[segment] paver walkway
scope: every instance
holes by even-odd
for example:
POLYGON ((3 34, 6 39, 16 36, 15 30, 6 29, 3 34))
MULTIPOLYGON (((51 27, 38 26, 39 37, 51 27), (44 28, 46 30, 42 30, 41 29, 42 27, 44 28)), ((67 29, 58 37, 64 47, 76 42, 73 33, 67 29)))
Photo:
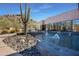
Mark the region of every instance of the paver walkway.
POLYGON ((7 36, 11 36, 16 34, 15 33, 13 34, 8 34, 0 35, 0 56, 8 55, 16 52, 17 51, 15 51, 6 45, 2 40, 6 38, 7 36))

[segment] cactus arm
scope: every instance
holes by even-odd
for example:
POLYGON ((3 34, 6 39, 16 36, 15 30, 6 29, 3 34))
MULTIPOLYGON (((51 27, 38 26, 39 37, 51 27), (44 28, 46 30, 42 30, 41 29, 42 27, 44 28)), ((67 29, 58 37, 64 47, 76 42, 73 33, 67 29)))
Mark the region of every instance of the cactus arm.
POLYGON ((25 15, 24 20, 26 24, 26 15, 27 5, 25 3, 25 13, 24 17, 25 15))
POLYGON ((22 7, 20 3, 20 13, 22 21, 23 21, 22 12, 22 7))
POLYGON ((29 21, 30 17, 30 8, 28 8, 27 17, 27 23, 29 21))

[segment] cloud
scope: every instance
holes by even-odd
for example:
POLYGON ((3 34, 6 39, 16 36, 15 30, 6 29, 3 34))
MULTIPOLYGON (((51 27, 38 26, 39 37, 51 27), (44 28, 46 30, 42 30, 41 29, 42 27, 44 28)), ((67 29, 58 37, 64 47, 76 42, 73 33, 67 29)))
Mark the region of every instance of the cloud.
POLYGON ((44 4, 40 5, 37 9, 33 9, 32 12, 36 13, 40 12, 44 12, 47 8, 48 9, 52 8, 52 5, 48 4, 44 4))
POLYGON ((52 8, 52 5, 48 4, 44 4, 40 6, 39 9, 47 9, 52 8))
POLYGON ((37 10, 32 10, 32 12, 36 13, 40 11, 39 9, 35 9, 37 10))

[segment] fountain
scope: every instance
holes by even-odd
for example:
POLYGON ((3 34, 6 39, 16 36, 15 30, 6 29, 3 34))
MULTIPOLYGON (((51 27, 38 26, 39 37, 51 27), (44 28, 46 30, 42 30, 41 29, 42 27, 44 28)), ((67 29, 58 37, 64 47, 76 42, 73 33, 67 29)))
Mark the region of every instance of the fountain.
POLYGON ((71 34, 73 33, 69 32, 69 36, 73 35, 71 34))
POLYGON ((48 29, 46 25, 45 36, 49 35, 48 34, 48 29))
POLYGON ((52 37, 52 38, 59 39, 60 39, 59 35, 57 33, 53 36, 52 37))
POLYGON ((59 33, 61 32, 57 32, 54 36, 52 36, 54 43, 57 44, 59 43, 60 38, 59 33))
POLYGON ((41 40, 39 39, 36 40, 39 42, 41 42, 41 40))
POLYGON ((58 31, 54 36, 50 37, 48 31, 48 27, 46 25, 45 36, 45 40, 53 40, 54 43, 57 44, 59 43, 60 38, 59 34, 62 32, 58 31))

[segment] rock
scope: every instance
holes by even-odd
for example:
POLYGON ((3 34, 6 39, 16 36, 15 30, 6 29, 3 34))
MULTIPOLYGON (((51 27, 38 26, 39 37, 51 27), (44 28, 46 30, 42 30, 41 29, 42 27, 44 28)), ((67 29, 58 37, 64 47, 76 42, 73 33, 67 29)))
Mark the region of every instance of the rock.
POLYGON ((41 55, 37 48, 35 47, 37 46, 34 46, 28 49, 26 49, 18 53, 24 56, 41 56, 41 55))
POLYGON ((30 35, 29 34, 26 38, 26 35, 16 35, 8 37, 2 41, 8 46, 12 48, 12 49, 17 51, 18 52, 19 52, 32 47, 36 45, 37 41, 35 38, 30 35))

